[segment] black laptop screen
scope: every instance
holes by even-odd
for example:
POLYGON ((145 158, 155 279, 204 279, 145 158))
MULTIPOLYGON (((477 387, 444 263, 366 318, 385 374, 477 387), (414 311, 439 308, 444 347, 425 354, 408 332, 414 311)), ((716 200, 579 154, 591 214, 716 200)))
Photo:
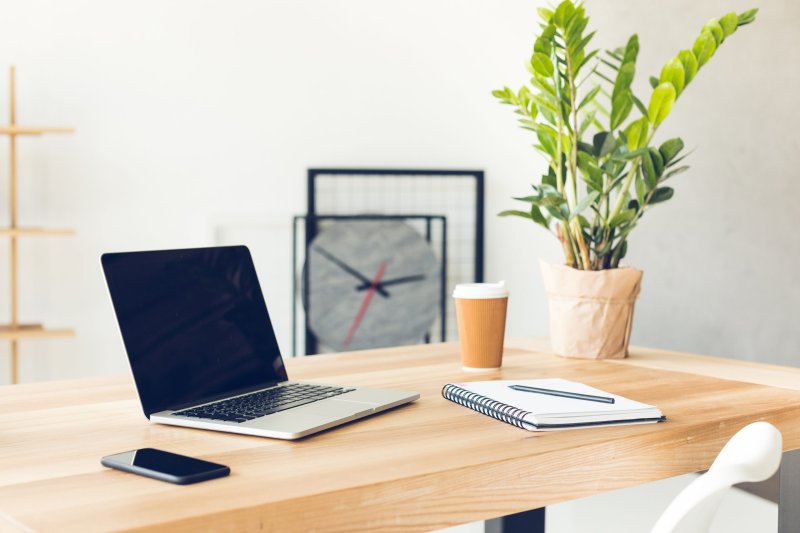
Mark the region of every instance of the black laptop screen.
POLYGON ((102 265, 145 415, 240 391, 245 391, 288 379, 249 251, 245 246, 178 250, 103 254, 102 265))

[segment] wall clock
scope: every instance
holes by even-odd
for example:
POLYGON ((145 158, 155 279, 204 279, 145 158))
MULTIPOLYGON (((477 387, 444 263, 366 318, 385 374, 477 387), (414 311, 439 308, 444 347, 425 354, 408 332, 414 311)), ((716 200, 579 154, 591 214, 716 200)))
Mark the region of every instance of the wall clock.
POLYGON ((328 349, 339 351, 423 343, 442 307, 444 282, 440 262, 422 234, 401 218, 348 217, 329 224, 317 234, 308 246, 301 285, 308 328, 318 343, 328 349))

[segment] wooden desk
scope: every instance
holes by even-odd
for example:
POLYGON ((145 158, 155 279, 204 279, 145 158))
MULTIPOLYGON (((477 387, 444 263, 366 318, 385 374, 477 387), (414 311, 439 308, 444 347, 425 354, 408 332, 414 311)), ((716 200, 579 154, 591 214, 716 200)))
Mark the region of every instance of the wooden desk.
POLYGON ((119 530, 218 531, 369 530, 426 530, 521 512, 555 503, 705 469, 728 438, 747 423, 766 419, 782 430, 785 450, 800 449, 800 371, 706 357, 635 349, 626 361, 596 362, 563 359, 546 354, 545 340, 509 340, 502 371, 480 375, 462 373, 456 344, 429 345, 287 360, 289 375, 295 379, 418 390, 423 397, 414 404, 297 442, 282 441, 152 424, 143 417, 129 376, 0 387, 0 529, 89 532, 119 530), (664 424, 589 429, 537 434, 506 425, 444 400, 439 391, 446 382, 472 379, 561 377, 575 380, 659 406, 670 419, 664 424), (232 476, 192 486, 176 486, 103 468, 99 462, 101 456, 149 445, 230 465, 232 476), (742 381, 718 380, 714 374, 742 381))

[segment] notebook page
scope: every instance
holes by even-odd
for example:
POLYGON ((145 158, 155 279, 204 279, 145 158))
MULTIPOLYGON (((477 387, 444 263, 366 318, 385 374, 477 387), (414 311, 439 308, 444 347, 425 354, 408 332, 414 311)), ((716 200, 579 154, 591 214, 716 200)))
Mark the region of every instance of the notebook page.
POLYGON ((457 383, 458 386, 475 393, 529 412, 534 415, 564 418, 606 414, 611 415, 632 411, 657 409, 653 406, 635 401, 594 388, 581 383, 562 379, 537 379, 535 380, 507 380, 457 383), (535 393, 516 391, 508 387, 513 384, 521 385, 615 398, 615 404, 566 398, 535 393))

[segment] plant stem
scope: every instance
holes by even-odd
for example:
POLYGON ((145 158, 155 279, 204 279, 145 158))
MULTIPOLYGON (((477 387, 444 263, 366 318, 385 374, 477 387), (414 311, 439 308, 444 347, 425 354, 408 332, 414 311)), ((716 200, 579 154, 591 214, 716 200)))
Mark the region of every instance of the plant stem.
POLYGON ((555 52, 555 46, 550 57, 554 64, 553 81, 556 94, 558 109, 558 131, 557 142, 556 165, 556 183, 558 192, 564 195, 564 185, 562 182, 562 144, 563 128, 562 105, 560 85, 558 76, 559 74, 557 59, 555 52))
POLYGON ((575 233, 576 237, 577 246, 580 253, 581 261, 581 268, 584 270, 591 270, 591 266, 589 254, 582 232, 582 229, 578 218, 573 218, 571 223, 573 232, 575 233))
POLYGON ((627 237, 623 237, 620 241, 617 246, 613 251, 611 255, 610 268, 617 268, 620 260, 620 254, 627 237))
POLYGON ((557 235, 558 239, 561 241, 564 251, 566 264, 571 267, 575 267, 575 256, 572 243, 569 237, 569 233, 564 230, 563 223, 559 223, 556 225, 557 235))
POLYGON ((569 161, 570 176, 568 178, 570 182, 572 195, 572 203, 569 208, 574 208, 577 203, 577 171, 578 135, 577 112, 576 90, 572 72, 572 63, 570 54, 568 48, 564 48, 567 62, 567 77, 569 86, 571 106, 570 113, 572 118, 573 128, 573 139, 569 161))
MULTIPOLYGON (((625 193, 629 191, 637 169, 641 159, 641 155, 634 159, 618 196, 614 209, 607 219, 606 224, 618 216, 622 210, 625 199, 625 193)), ((648 146, 657 129, 654 127, 650 133, 644 146, 648 146)))
MULTIPOLYGON (((572 130, 573 136, 571 149, 571 153, 569 159, 567 201, 571 211, 574 210, 577 204, 577 161, 579 136, 578 125, 577 100, 577 93, 574 76, 572 70, 572 59, 568 47, 565 48, 567 79, 570 95, 570 112, 572 120, 572 130)), ((590 271, 592 267, 589 254, 583 234, 579 219, 577 217, 572 219, 571 228, 574 233, 576 243, 580 253, 580 258, 579 265, 581 269, 590 271)))

